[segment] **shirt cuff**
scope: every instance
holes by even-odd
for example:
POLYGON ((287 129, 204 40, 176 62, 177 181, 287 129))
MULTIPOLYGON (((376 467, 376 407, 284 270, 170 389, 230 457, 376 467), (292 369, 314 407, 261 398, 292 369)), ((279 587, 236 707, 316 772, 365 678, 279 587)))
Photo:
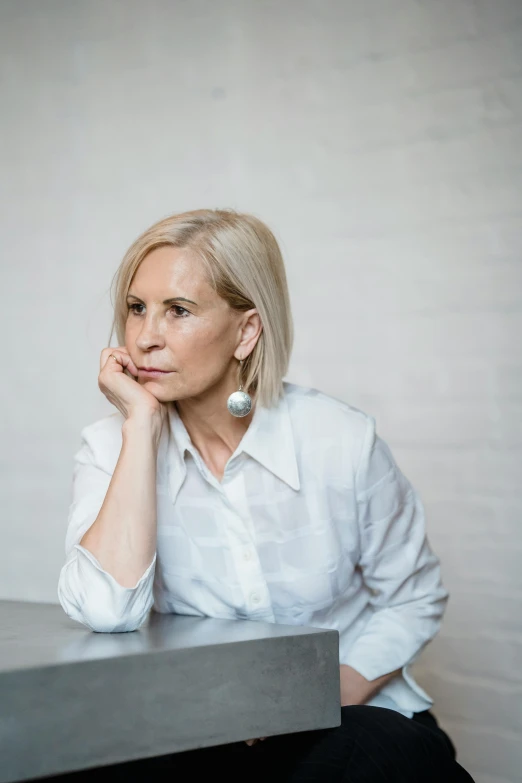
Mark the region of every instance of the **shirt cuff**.
POLYGON ((374 626, 357 638, 341 663, 349 665, 369 681, 373 680, 409 665, 416 659, 427 642, 426 639, 416 641, 404 626, 403 622, 408 622, 408 617, 401 622, 392 622, 390 618, 379 618, 375 614, 369 624, 374 626))

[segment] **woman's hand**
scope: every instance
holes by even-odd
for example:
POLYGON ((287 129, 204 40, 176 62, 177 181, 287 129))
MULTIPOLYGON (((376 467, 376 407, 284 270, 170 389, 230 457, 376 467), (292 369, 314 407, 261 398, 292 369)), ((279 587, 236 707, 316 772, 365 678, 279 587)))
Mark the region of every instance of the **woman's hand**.
POLYGON ((132 415, 143 413, 157 415, 162 423, 166 413, 166 406, 155 397, 134 379, 126 375, 124 370, 128 371, 134 376, 138 377, 138 369, 132 360, 126 348, 121 346, 116 348, 104 348, 101 353, 98 383, 100 389, 107 398, 121 413, 127 419, 132 415))
POLYGON ((340 692, 341 706, 358 705, 364 704, 371 698, 378 693, 381 688, 396 676, 401 673, 401 669, 395 670, 370 682, 351 666, 342 664, 340 666, 340 692))
POLYGON ((245 741, 247 745, 251 746, 255 744, 259 741, 262 741, 266 739, 266 737, 259 737, 261 738, 257 738, 246 740, 245 741))

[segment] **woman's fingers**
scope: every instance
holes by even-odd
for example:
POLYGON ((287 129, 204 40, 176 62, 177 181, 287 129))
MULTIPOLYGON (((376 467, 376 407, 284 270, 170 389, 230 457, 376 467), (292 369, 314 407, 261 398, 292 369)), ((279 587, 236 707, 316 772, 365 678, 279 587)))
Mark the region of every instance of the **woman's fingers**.
POLYGON ((100 359, 100 372, 109 361, 117 362, 123 369, 127 369, 131 372, 133 376, 138 376, 138 369, 132 360, 129 353, 125 347, 120 346, 115 348, 107 348, 103 349, 100 359), (110 357, 113 355, 117 358, 115 359, 110 357))
POLYGON ((245 741, 247 745, 251 746, 252 745, 259 741, 262 741, 266 739, 266 737, 259 737, 261 738, 256 738, 247 740, 245 741))

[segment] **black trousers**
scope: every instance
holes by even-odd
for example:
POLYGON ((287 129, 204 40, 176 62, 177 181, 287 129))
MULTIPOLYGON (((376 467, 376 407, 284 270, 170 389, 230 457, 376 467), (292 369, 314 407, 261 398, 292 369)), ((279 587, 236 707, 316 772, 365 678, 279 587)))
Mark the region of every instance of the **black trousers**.
POLYGON ((232 782, 301 783, 461 783, 474 783, 472 777, 456 760, 456 750, 450 738, 440 727, 434 715, 429 710, 416 714, 410 719, 394 710, 366 705, 341 707, 342 722, 339 727, 274 736, 250 746, 240 742, 117 764, 41 779, 58 783, 178 783, 199 776, 205 781, 214 777, 232 782))

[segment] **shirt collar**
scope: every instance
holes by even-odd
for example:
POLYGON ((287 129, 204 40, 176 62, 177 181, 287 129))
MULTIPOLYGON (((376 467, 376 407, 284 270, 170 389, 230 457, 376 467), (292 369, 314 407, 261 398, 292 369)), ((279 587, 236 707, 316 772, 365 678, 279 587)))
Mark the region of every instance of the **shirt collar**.
MULTIPOLYGON (((244 452, 250 456, 295 490, 300 490, 300 484, 293 432, 288 402, 285 389, 282 395, 272 408, 261 407, 256 404, 251 422, 232 457, 244 452)), ((169 407, 169 422, 173 443, 169 442, 169 482, 173 503, 186 476, 185 451, 189 451, 196 461, 201 459, 174 405, 172 403, 169 407)))

